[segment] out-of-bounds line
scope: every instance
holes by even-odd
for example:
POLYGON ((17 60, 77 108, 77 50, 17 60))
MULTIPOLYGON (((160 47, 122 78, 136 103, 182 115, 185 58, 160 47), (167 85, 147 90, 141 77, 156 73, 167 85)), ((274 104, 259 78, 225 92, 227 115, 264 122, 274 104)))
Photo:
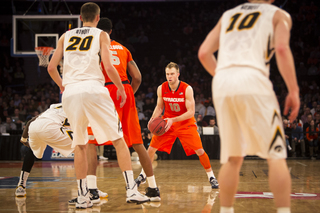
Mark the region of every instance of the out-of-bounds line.
POLYGON ((296 163, 304 166, 308 166, 305 164, 301 163, 297 161, 296 162, 296 163))

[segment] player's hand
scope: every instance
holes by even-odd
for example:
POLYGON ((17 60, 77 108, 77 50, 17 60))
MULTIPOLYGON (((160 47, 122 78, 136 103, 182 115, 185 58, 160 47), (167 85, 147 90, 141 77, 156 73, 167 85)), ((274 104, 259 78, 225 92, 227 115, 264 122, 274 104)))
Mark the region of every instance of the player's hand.
POLYGON ((121 98, 120 107, 122 108, 126 102, 127 97, 124 89, 120 90, 118 88, 117 93, 117 99, 118 101, 120 97, 121 98))
POLYGON ((290 122, 293 122, 296 118, 299 112, 300 105, 299 92, 289 92, 286 98, 285 103, 284 111, 284 115, 288 115, 289 111, 290 110, 291 110, 290 114, 288 118, 289 118, 290 122))
POLYGON ((58 87, 60 88, 61 93, 63 93, 65 89, 65 87, 63 86, 58 87))
POLYGON ((173 119, 171 118, 165 118, 164 121, 165 119, 167 123, 165 127, 165 132, 167 132, 171 127, 173 123, 173 119))

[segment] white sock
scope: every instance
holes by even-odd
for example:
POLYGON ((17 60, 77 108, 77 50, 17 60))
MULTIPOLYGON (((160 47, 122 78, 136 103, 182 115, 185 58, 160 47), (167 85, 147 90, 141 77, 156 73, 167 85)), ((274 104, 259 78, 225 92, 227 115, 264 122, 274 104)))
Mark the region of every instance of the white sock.
POLYGON ((221 206, 220 209, 220 213, 234 213, 234 208, 232 207, 225 207, 221 206))
POLYGON ((154 175, 153 176, 147 177, 147 180, 150 188, 156 188, 157 187, 154 175))
POLYGON ((87 175, 87 185, 89 189, 97 189, 97 177, 94 175, 87 175))
POLYGON ((88 191, 87 186, 87 182, 86 178, 82 179, 77 179, 78 189, 78 195, 82 195, 84 196, 86 195, 88 191))
POLYGON ((291 213, 290 207, 279 207, 281 208, 277 208, 277 213, 291 213))
POLYGON ((26 187, 26 182, 30 173, 25 171, 21 171, 20 175, 20 179, 18 183, 18 186, 21 185, 25 187, 26 187))
POLYGON ((213 175, 213 171, 209 171, 211 172, 206 172, 209 180, 210 182, 210 177, 214 177, 215 179, 214 173, 213 175))
POLYGON ((136 184, 133 177, 133 171, 131 170, 126 170, 128 171, 124 171, 123 174, 126 184, 127 188, 132 189, 136 186, 136 184))

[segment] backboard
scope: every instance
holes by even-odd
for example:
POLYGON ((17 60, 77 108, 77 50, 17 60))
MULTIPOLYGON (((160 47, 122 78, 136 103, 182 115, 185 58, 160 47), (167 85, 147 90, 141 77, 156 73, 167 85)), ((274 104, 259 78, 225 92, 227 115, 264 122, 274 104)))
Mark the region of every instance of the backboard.
POLYGON ((35 47, 42 46, 46 46, 56 48, 58 41, 59 37, 64 33, 69 30, 74 28, 81 27, 80 15, 13 15, 13 37, 11 43, 11 55, 14 57, 32 56, 36 56, 35 47))

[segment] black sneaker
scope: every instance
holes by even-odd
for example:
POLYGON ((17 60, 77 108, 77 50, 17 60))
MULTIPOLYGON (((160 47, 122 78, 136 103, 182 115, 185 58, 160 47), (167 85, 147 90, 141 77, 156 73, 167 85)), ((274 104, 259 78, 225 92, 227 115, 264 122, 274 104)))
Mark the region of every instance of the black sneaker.
POLYGON ((90 195, 89 194, 90 199, 92 202, 93 203, 99 203, 100 201, 99 192, 98 194, 98 189, 89 189, 90 195))
POLYGON ((148 187, 147 189, 146 187, 146 194, 145 194, 148 198, 149 196, 150 201, 154 202, 158 202, 161 201, 159 189, 158 187, 154 188, 152 188, 148 187))
MULTIPOLYGON (((95 204, 100 202, 100 199, 99 194, 97 189, 89 189, 90 193, 89 197, 90 197, 91 202, 95 204)), ((68 201, 69 206, 70 205, 75 205, 77 202, 77 198, 75 198, 68 201)))
POLYGON ((211 185, 212 189, 218 189, 219 187, 219 185, 217 179, 213 177, 210 177, 210 181, 209 181, 211 185))
POLYGON ((144 175, 140 174, 135 180, 136 183, 139 188, 140 184, 144 184, 146 182, 146 178, 142 176, 144 175))

